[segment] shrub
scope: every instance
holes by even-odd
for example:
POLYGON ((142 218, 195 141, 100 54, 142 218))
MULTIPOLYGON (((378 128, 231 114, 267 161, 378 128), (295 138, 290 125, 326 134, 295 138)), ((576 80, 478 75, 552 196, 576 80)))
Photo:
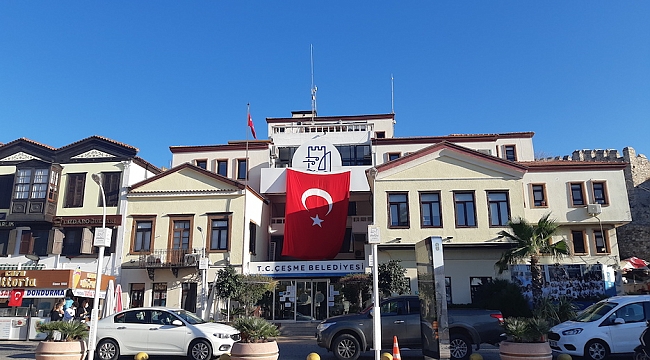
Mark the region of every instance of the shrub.
POLYGON ((89 333, 88 324, 77 321, 68 322, 62 321, 54 321, 52 322, 42 323, 37 326, 37 331, 42 332, 47 334, 45 341, 76 341, 86 339, 89 333), (55 340, 54 338, 55 331, 61 334, 61 340, 55 340))
POLYGON ((501 279, 496 279, 483 285, 476 290, 473 306, 485 309, 500 310, 504 317, 531 317, 531 312, 527 300, 523 295, 520 287, 510 281, 501 279))
POLYGON ((518 317, 505 318, 504 329, 509 340, 514 342, 525 343, 546 342, 546 335, 551 328, 550 324, 547 320, 537 317, 528 318, 518 317))
POLYGON ((259 317, 245 317, 235 320, 232 326, 236 329, 240 331, 241 338, 241 342, 248 343, 256 343, 272 341, 270 338, 274 338, 280 335, 278 327, 264 319, 259 317))

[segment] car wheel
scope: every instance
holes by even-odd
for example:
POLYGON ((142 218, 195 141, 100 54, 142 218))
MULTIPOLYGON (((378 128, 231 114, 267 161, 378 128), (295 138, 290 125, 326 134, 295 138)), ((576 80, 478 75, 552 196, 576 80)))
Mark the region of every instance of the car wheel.
POLYGON ((471 342, 467 337, 461 334, 454 334, 456 333, 450 335, 450 355, 452 359, 463 360, 467 360, 472 353, 471 342))
POLYGON ((604 360, 608 357, 609 353, 609 349, 606 343, 600 340, 590 340, 585 346, 584 353, 584 357, 589 360, 604 360))
POLYGON ((636 351, 634 354, 633 359, 636 360, 648 360, 648 358, 643 351, 636 351))
POLYGON ((189 348, 188 353, 188 358, 191 360, 210 360, 213 356, 212 348, 209 342, 205 340, 199 339, 192 342, 189 348))
POLYGON ((360 344, 356 337, 350 334, 342 334, 336 338, 332 344, 331 349, 335 356, 339 360, 356 360, 360 356, 361 350, 360 344))
POLYGON ((98 344, 96 348, 96 355, 98 359, 105 360, 116 360, 119 358, 120 354, 119 346, 115 340, 109 339, 102 339, 98 344))

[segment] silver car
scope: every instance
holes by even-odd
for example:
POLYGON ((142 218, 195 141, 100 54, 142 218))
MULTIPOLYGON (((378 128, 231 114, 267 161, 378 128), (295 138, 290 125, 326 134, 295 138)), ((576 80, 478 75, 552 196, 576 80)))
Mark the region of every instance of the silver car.
POLYGON ((230 352, 233 343, 240 340, 240 333, 234 328, 224 324, 213 322, 206 322, 192 313, 185 310, 155 307, 156 308, 139 308, 129 309, 106 317, 98 321, 97 335, 96 358, 103 360, 117 360, 120 355, 134 355, 140 352, 145 352, 150 355, 175 355, 186 356, 192 360, 205 360, 230 352))

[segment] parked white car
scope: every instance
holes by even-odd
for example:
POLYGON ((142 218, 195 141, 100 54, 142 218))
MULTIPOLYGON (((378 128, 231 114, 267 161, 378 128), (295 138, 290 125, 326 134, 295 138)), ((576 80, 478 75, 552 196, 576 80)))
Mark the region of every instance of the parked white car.
POLYGON ((233 343, 240 340, 240 334, 236 329, 230 326, 218 323, 204 321, 193 313, 180 309, 158 308, 133 308, 106 317, 98 321, 97 335, 96 358, 103 360, 117 360, 120 355, 134 355, 140 352, 145 352, 150 355, 175 355, 186 356, 191 360, 208 360, 221 354, 230 352, 233 343))
POLYGON ((549 332, 548 337, 551 348, 556 352, 568 354, 574 356, 582 356, 590 360, 605 360, 609 354, 615 354, 632 353, 635 347, 640 343, 639 338, 646 327, 646 322, 650 317, 650 295, 627 295, 612 297, 601 301, 587 308, 574 320, 564 322, 553 327, 549 332))

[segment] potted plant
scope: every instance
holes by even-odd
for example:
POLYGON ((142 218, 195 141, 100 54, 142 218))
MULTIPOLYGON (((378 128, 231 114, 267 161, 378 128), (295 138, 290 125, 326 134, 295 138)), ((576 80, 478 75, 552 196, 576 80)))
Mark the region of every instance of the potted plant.
POLYGON ((87 338, 89 333, 87 324, 77 321, 68 322, 60 321, 55 321, 37 324, 36 328, 40 332, 46 333, 47 335, 44 341, 40 342, 36 349, 35 354, 37 360, 63 359, 68 360, 82 360, 86 352, 86 344, 84 340, 87 338))
POLYGON ((275 337, 281 335, 278 327, 264 319, 259 317, 243 317, 238 319, 231 325, 235 328, 240 331, 241 341, 234 343, 231 352, 231 360, 246 360, 254 358, 257 360, 277 360, 279 355, 279 351, 275 337))
POLYGON ((506 318, 504 325, 505 332, 508 337, 506 341, 501 342, 499 350, 500 354, 502 360, 520 360, 524 358, 534 357, 539 360, 552 360, 552 351, 546 339, 547 334, 550 329, 550 324, 547 320, 537 316, 529 318, 517 317, 506 318))

